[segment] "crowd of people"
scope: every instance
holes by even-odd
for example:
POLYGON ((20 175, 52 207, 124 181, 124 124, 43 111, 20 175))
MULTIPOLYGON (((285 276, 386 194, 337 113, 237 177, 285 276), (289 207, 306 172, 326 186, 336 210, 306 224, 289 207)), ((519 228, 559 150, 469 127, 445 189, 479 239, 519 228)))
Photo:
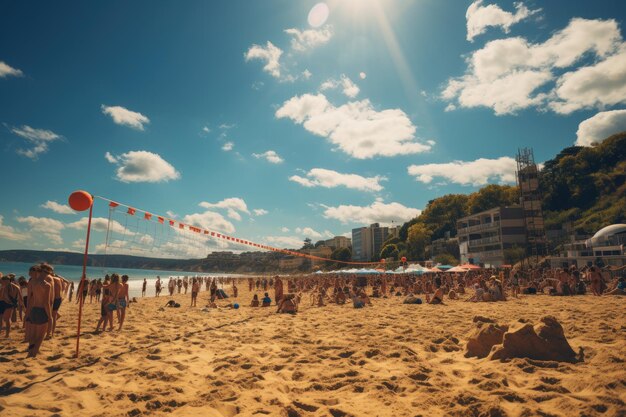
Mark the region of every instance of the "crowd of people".
POLYGON ((31 266, 28 273, 29 280, 22 276, 16 279, 14 274, 4 275, 0 273, 1 280, 0 293, 0 316, 6 339, 10 336, 12 324, 18 322, 17 318, 19 314, 21 325, 24 330, 24 340, 28 345, 27 349, 29 357, 34 357, 38 354, 43 340, 54 337, 57 325, 61 316, 59 312, 62 302, 70 287, 70 281, 54 273, 53 267, 45 262, 31 266))
MULTIPOLYGON (((243 278, 198 276, 170 277, 166 284, 169 296, 190 293, 190 307, 197 307, 199 294, 203 287, 208 294, 205 309, 218 308, 216 301, 233 297, 226 307, 240 308, 236 301, 239 295, 237 283, 247 281, 249 292, 252 296, 249 306, 263 308, 275 306, 278 313, 296 314, 302 302, 308 298, 311 307, 323 307, 329 304, 343 305, 350 303, 357 309, 372 306, 372 299, 402 297, 405 304, 443 304, 448 300, 464 300, 470 302, 484 302, 505 301, 510 297, 518 298, 521 294, 533 295, 572 296, 590 293, 596 296, 607 295, 626 295, 626 281, 623 275, 626 269, 614 273, 596 266, 586 266, 580 269, 573 266, 569 268, 556 268, 538 267, 526 270, 476 268, 463 272, 451 273, 443 272, 422 274, 404 273, 366 275, 331 273, 283 277, 249 277, 243 278)), ((118 330, 122 330, 128 306, 134 300, 129 293, 128 275, 111 274, 99 279, 86 279, 77 285, 75 296, 75 283, 55 274, 52 266, 46 263, 31 266, 28 278, 0 274, 0 328, 9 338, 12 324, 23 326, 29 356, 36 356, 44 339, 54 337, 57 325, 61 317, 59 313, 64 297, 79 303, 100 303, 100 317, 95 328, 96 333, 106 330, 112 331, 116 320, 118 330)), ((155 283, 155 296, 160 297, 165 282, 158 276, 155 283)), ((148 281, 143 279, 141 295, 146 296, 148 281)), ((181 307, 175 300, 169 300, 166 306, 181 307)))

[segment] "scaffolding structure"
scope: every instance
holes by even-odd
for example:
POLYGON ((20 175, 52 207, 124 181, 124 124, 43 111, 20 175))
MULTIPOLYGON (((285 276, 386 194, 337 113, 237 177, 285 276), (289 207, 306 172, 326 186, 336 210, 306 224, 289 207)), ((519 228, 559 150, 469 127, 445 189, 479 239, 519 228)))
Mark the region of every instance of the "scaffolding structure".
POLYGON ((540 256, 547 256, 547 244, 542 207, 542 198, 538 175, 538 169, 534 159, 534 154, 532 149, 528 148, 520 148, 516 157, 517 167, 516 176, 520 194, 520 203, 522 207, 527 235, 527 248, 529 256, 533 256, 538 260, 540 256))

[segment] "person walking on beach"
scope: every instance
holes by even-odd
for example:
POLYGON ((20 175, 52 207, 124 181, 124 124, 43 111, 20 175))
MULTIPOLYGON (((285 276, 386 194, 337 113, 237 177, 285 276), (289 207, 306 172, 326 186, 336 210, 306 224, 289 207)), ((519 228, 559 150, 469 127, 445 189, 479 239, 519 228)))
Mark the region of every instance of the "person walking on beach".
POLYGON ((142 295, 140 296, 145 297, 146 293, 147 284, 147 280, 144 278, 142 285, 142 295))
POLYGON ((48 327, 52 325, 52 312, 51 299, 53 295, 53 290, 52 286, 46 279, 48 276, 48 271, 44 271, 39 265, 30 269, 35 273, 33 278, 29 283, 28 306, 27 311, 27 320, 29 324, 26 329, 27 329, 26 339, 28 343, 28 357, 35 357, 38 353, 47 332, 48 327))

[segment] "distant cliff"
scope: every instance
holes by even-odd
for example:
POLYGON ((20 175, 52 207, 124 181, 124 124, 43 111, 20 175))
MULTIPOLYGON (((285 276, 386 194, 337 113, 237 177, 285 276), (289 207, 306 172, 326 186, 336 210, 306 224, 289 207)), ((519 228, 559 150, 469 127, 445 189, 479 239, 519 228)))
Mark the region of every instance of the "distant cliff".
MULTIPOLYGON (((278 272, 278 260, 285 255, 276 253, 254 252, 245 252, 237 255, 231 252, 218 252, 209 254, 205 259, 166 259, 142 257, 123 255, 88 255, 88 266, 100 266, 137 269, 146 269, 182 271, 239 273, 267 273, 278 272)), ((0 252, 0 262, 19 262, 30 263, 47 262, 53 265, 83 265, 83 254, 67 252, 20 250, 6 250, 0 252)))

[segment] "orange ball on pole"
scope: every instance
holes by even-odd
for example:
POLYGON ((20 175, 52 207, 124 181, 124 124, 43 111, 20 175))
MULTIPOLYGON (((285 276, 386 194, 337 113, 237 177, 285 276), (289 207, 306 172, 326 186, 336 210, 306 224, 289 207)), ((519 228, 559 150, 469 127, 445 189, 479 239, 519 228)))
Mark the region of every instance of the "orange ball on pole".
POLYGON ((78 211, 83 211, 87 210, 92 206, 93 202, 93 198, 90 194, 85 191, 80 190, 72 193, 69 197, 68 201, 69 205, 73 210, 78 211))

